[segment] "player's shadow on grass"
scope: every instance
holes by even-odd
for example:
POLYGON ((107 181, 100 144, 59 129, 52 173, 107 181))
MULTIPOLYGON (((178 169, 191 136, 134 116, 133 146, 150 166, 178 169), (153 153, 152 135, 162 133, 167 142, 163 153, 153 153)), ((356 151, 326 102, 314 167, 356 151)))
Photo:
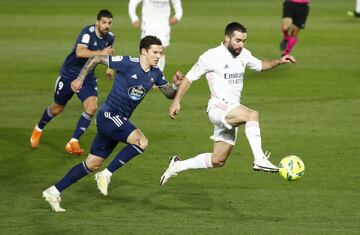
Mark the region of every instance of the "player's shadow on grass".
POLYGON ((192 210, 211 210, 214 205, 213 200, 209 196, 208 192, 202 187, 197 184, 191 183, 187 183, 185 184, 178 184, 174 187, 169 186, 150 192, 144 196, 141 202, 143 206, 148 208, 151 210, 174 210, 178 211, 185 210, 183 211, 192 210))

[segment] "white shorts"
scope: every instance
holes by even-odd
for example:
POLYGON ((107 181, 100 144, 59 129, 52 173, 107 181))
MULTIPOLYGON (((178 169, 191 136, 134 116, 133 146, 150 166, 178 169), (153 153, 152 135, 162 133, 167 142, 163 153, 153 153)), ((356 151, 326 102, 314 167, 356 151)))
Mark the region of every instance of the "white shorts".
POLYGON ((231 145, 235 145, 236 140, 238 131, 238 127, 237 127, 230 129, 226 127, 222 120, 228 113, 236 107, 240 105, 239 104, 228 102, 224 100, 218 99, 211 99, 209 102, 207 111, 209 119, 214 126, 214 130, 213 135, 209 137, 214 141, 222 141, 227 143, 231 145))
POLYGON ((167 28, 167 29, 143 28, 142 29, 141 38, 142 38, 149 35, 155 36, 159 38, 161 40, 163 47, 168 47, 170 44, 170 27, 167 28))

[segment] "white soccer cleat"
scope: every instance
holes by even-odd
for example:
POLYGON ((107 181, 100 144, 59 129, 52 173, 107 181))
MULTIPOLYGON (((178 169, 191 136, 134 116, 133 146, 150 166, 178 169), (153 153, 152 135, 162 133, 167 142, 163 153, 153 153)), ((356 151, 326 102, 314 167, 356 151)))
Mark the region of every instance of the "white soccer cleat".
POLYGON ((170 161, 169 166, 165 172, 163 174, 160 179, 160 185, 163 186, 167 183, 170 178, 176 176, 177 174, 177 162, 182 160, 179 157, 175 156, 173 156, 170 161))
POLYGON ((260 158, 255 160, 253 164, 253 169, 257 171, 271 172, 275 173, 279 171, 278 167, 272 164, 268 159, 270 157, 271 153, 266 151, 263 157, 260 158))
POLYGON ((110 182, 110 177, 105 176, 102 172, 100 172, 95 174, 95 179, 97 183, 97 186, 101 194, 103 194, 105 196, 109 195, 108 194, 108 186, 110 182))
POLYGON ((42 192, 42 196, 50 205, 53 211, 58 212, 65 212, 66 210, 60 207, 61 197, 59 196, 55 196, 55 195, 51 193, 50 188, 49 188, 42 192))

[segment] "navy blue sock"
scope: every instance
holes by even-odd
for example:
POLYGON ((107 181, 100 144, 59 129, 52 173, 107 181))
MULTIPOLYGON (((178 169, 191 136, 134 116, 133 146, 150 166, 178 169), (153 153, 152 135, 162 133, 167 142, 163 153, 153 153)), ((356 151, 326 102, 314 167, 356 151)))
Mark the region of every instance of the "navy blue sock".
POLYGON ((53 118, 53 115, 52 115, 50 107, 47 107, 44 112, 38 124, 37 124, 40 129, 44 129, 45 125, 53 118))
POLYGON ((92 118, 93 116, 85 112, 83 112, 78 122, 75 130, 73 134, 72 138, 79 139, 84 133, 89 126, 92 118))
POLYGON ((122 149, 112 161, 107 168, 111 173, 112 173, 118 169, 129 161, 134 157, 142 153, 143 153, 144 150, 139 147, 138 146, 129 144, 130 145, 128 145, 122 149))
POLYGON ((86 165, 85 161, 84 161, 76 165, 71 169, 68 172, 59 182, 55 184, 55 187, 59 190, 57 191, 61 192, 65 189, 70 186, 74 183, 78 181, 78 180, 91 173, 93 172, 91 171, 90 171, 86 165))

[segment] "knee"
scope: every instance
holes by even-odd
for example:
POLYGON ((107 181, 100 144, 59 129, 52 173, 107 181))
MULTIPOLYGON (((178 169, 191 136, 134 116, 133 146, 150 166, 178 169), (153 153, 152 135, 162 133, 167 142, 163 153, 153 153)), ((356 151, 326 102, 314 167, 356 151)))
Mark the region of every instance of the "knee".
POLYGON ((91 115, 94 115, 96 113, 97 109, 97 104, 95 103, 96 104, 92 104, 85 107, 85 112, 91 115))
POLYGON ((64 110, 64 106, 56 105, 52 105, 50 108, 51 113, 53 116, 57 116, 59 114, 64 110))
POLYGON ((223 167, 225 165, 226 161, 226 157, 218 156, 213 155, 212 159, 211 163, 212 161, 212 166, 215 167, 223 167))
POLYGON ((251 110, 249 114, 249 121, 258 121, 259 119, 259 113, 256 111, 255 110, 251 110))
POLYGON ((146 137, 142 137, 141 139, 140 137, 139 143, 139 147, 145 151, 148 146, 148 141, 146 137))

